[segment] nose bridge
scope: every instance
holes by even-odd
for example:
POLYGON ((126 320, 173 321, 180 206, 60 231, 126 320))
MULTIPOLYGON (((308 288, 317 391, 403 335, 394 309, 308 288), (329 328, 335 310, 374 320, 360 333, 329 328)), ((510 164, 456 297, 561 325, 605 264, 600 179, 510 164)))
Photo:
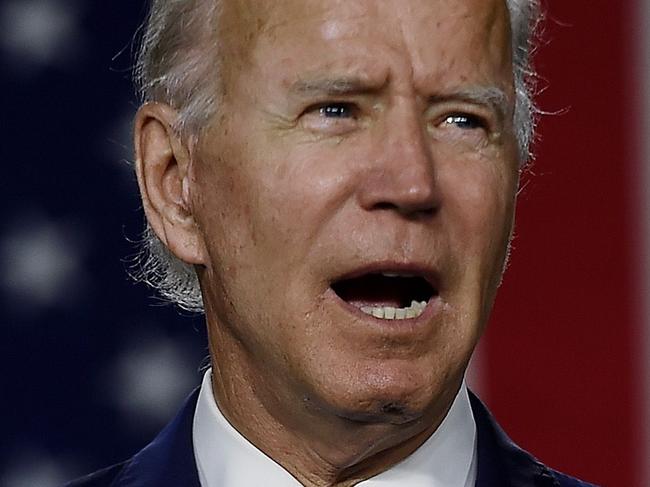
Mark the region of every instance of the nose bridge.
POLYGON ((415 103, 410 100, 403 99, 388 110, 377 135, 377 157, 370 165, 368 181, 361 189, 361 202, 364 209, 383 208, 393 208, 403 213, 430 211, 436 207, 435 168, 431 149, 426 139, 425 129, 422 124, 421 116, 415 103))

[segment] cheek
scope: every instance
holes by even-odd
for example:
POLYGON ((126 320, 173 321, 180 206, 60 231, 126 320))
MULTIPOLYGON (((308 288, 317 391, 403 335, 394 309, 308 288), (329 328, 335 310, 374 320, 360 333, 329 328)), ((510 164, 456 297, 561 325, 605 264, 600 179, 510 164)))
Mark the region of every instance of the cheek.
POLYGON ((353 183, 348 164, 340 157, 335 157, 335 151, 319 150, 312 144, 283 145, 276 142, 275 146, 270 143, 265 145, 268 149, 262 157, 247 159, 246 164, 249 169, 241 172, 238 183, 241 187, 238 195, 233 195, 239 200, 246 200, 249 210, 243 216, 247 218, 248 231, 256 244, 257 252, 264 252, 276 262, 281 255, 285 260, 284 265, 298 264, 306 259, 310 250, 321 236, 329 221, 345 203, 353 190, 353 183))
POLYGON ((474 163, 458 164, 456 169, 445 174, 444 186, 446 193, 442 199, 448 205, 446 215, 452 243, 466 261, 465 267, 483 273, 491 274, 500 273, 502 261, 505 255, 511 228, 514 210, 514 197, 516 190, 516 172, 504 170, 503 161, 498 165, 493 161, 478 160, 474 163))
POLYGON ((242 247, 237 241, 245 236, 250 240, 250 233, 249 225, 253 212, 253 201, 250 196, 249 188, 242 174, 224 160, 216 158, 212 158, 201 163, 196 175, 197 186, 194 211, 208 248, 219 248, 225 251, 238 249, 242 247))
POLYGON ((350 179, 341 168, 343 161, 333 157, 327 158, 328 151, 316 151, 308 144, 285 144, 277 140, 273 144, 263 136, 256 138, 260 143, 253 147, 240 141, 239 151, 225 151, 219 160, 207 151, 201 164, 196 165, 197 194, 201 195, 198 206, 199 221, 209 253, 214 279, 228 279, 228 286, 247 287, 254 279, 257 290, 269 284, 259 295, 270 296, 278 293, 278 286, 272 287, 272 282, 283 282, 285 291, 294 282, 301 281, 311 260, 310 253, 315 249, 332 216, 344 202, 351 186, 350 179))

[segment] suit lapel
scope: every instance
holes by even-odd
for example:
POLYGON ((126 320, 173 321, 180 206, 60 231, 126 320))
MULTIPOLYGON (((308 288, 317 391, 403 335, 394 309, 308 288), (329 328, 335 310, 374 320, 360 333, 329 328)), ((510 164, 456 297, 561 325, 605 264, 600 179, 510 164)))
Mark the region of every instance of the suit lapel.
POLYGON ((478 469, 476 487, 559 487, 560 483, 549 469, 519 447, 506 435, 480 400, 470 392, 470 401, 477 428, 478 469))

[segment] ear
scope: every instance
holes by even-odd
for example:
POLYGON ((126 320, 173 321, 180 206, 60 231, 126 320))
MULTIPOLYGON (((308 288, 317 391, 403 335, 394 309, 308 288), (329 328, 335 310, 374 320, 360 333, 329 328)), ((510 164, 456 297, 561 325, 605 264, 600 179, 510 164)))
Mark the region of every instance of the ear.
POLYGON ((173 128, 179 114, 167 105, 156 103, 147 103, 139 109, 135 119, 134 138, 136 161, 136 172, 144 209, 150 227, 173 254, 181 260, 189 264, 203 264, 207 261, 203 239, 192 213, 191 190, 191 158, 190 151, 173 128))

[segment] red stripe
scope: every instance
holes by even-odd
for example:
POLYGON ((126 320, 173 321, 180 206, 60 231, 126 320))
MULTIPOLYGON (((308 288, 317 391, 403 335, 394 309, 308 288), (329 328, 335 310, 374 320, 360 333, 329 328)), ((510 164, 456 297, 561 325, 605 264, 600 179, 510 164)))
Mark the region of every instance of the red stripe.
POLYGON ((643 318, 640 345, 640 349, 637 353, 640 363, 640 369, 645 399, 641 404, 643 415, 643 422, 639 428, 639 434, 644 440, 641 450, 642 485, 650 485, 650 298, 650 251, 650 179, 650 104, 650 32, 650 0, 636 0, 635 18, 630 23, 636 27, 629 30, 630 42, 637 47, 631 52, 632 78, 635 83, 635 107, 640 119, 639 128, 636 132, 635 150, 638 173, 643 176, 635 178, 635 186, 638 199, 641 203, 641 209, 639 213, 641 220, 639 227, 643 234, 637 237, 637 252, 640 274, 638 275, 640 296, 639 300, 643 306, 643 318))
POLYGON ((486 379, 490 406, 512 437, 548 464, 591 481, 610 486, 641 486, 643 436, 640 430, 642 396, 641 379, 641 304, 635 242, 639 242, 639 206, 633 183, 639 176, 640 161, 633 155, 640 117, 636 101, 630 30, 633 18, 633 0, 554 1, 549 8, 544 38, 551 42, 540 49, 537 65, 548 86, 540 100, 544 110, 567 112, 542 119, 537 161, 520 198, 516 238, 510 266, 487 334, 486 379))

